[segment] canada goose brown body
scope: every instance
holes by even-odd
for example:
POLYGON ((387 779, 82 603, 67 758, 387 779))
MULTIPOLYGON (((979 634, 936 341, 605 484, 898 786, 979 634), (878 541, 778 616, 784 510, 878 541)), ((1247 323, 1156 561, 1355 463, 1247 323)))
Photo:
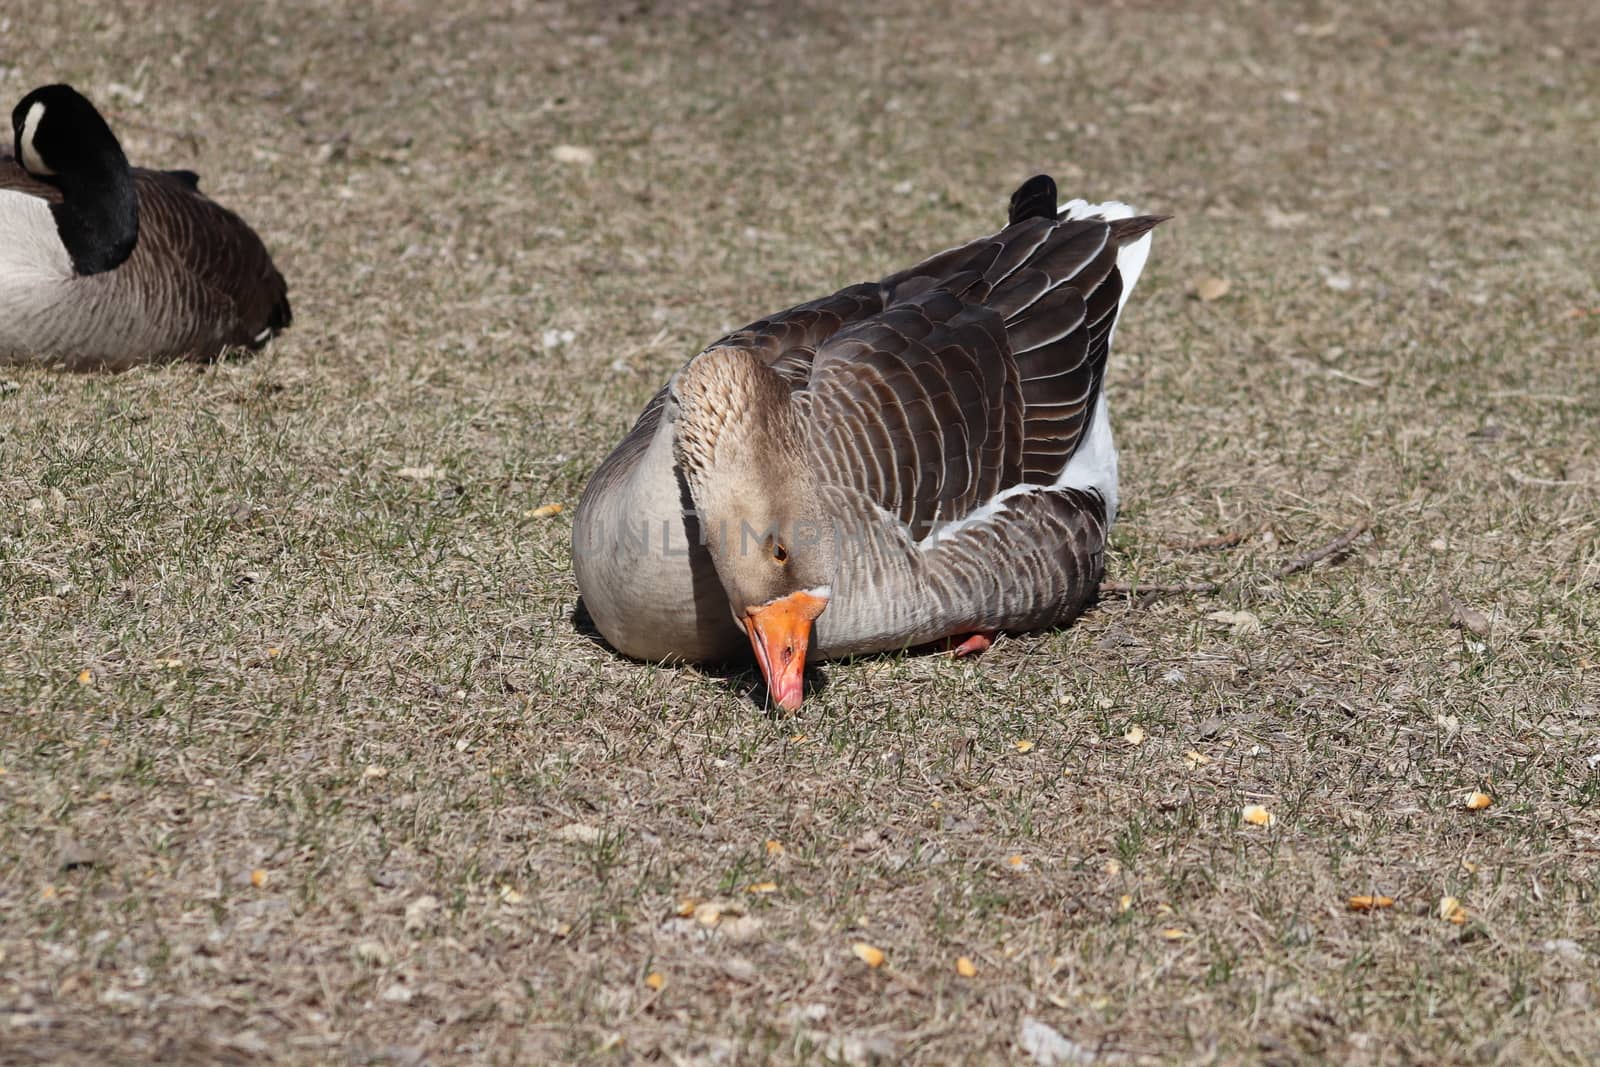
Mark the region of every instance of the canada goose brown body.
POLYGON ((286 285, 259 237, 240 217, 201 194, 195 174, 128 167, 110 131, 85 99, 61 85, 26 96, 14 116, 14 152, 0 151, 0 361, 59 364, 74 369, 122 369, 142 363, 212 360, 229 348, 258 349, 293 320, 286 285), (80 180, 74 166, 90 175, 80 180))
MULTIPOLYGON (((873 283, 856 285, 757 322, 711 344, 651 400, 630 433, 595 472, 578 507, 572 551, 581 594, 598 630, 621 652, 645 660, 724 660, 752 646, 767 671, 758 615, 771 605, 805 603, 799 653, 824 658, 909 647, 948 637, 1051 626, 1073 618, 1096 592, 1117 500, 1116 454, 1102 385, 1114 329, 1147 255, 1154 216, 1136 217, 1125 205, 1072 203, 1057 214, 1054 185, 1042 175, 1017 190, 1008 227, 873 283)), ((798 703, 797 681, 779 703, 798 703)))

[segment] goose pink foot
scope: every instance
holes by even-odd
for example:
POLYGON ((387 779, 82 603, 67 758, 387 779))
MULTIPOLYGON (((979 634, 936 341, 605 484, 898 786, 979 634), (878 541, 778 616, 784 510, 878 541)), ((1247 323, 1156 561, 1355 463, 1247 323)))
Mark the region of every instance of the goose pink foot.
POLYGON ((956 658, 963 658, 979 654, 987 650, 991 646, 998 631, 991 630, 974 632, 957 643, 957 637, 953 636, 947 639, 950 654, 956 658))

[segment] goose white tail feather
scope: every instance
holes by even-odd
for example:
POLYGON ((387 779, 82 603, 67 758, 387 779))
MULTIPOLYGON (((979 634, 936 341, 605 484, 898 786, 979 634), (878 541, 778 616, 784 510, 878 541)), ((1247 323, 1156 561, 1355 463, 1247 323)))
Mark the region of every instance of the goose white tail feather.
MULTIPOLYGON (((1111 426, 1105 388, 1103 383, 1089 429, 1057 481, 1056 486, 1097 490, 1106 501, 1108 528, 1115 521, 1118 505, 1118 455, 1111 426)), ((1147 233, 1137 240, 1121 246, 1118 255, 1118 268, 1122 281, 1117 323, 1113 324, 1108 340, 1114 340, 1116 326, 1148 259, 1152 235, 1147 233)), ((1069 219, 1100 217, 1109 220, 1130 218, 1138 214, 1133 207, 1118 201, 1090 204, 1081 199, 1073 199, 1061 207, 1060 214, 1069 219)))
POLYGON ((1056 488, 1094 489, 1106 501, 1107 529, 1115 522, 1118 506, 1118 455, 1110 422, 1107 400, 1103 385, 1089 427, 1055 484, 1056 488))

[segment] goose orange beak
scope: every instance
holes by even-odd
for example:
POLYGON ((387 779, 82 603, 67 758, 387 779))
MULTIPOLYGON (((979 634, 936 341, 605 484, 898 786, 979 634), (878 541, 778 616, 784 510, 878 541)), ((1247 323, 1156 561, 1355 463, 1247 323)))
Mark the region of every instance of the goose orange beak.
POLYGON ((747 612, 746 631, 770 693, 777 706, 787 711, 796 711, 802 702, 804 666, 813 622, 828 605, 828 597, 802 591, 772 601, 747 612))

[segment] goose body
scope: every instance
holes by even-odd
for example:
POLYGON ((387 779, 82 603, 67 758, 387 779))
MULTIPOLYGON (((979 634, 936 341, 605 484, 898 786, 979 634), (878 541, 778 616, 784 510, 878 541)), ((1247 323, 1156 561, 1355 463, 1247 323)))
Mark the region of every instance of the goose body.
POLYGON ((199 193, 197 176, 189 172, 148 170, 129 166, 114 135, 90 102, 68 86, 46 86, 27 95, 13 112, 13 152, 0 149, 0 362, 40 362, 80 369, 123 369, 140 363, 214 359, 227 348, 258 348, 292 321, 286 286, 259 237, 241 218, 199 193))
POLYGON ((889 276, 780 312, 716 341, 672 377, 589 481, 574 525, 574 566, 584 603, 601 634, 622 653, 644 660, 730 660, 752 648, 778 704, 791 708, 800 702, 804 660, 906 648, 948 638, 1041 628, 1071 620, 1095 593, 1117 504, 1117 456, 1102 382, 1116 322, 1144 264, 1156 216, 1137 217, 1125 205, 1072 203, 1057 213, 1054 182, 1042 175, 1016 191, 1006 228, 889 276))

